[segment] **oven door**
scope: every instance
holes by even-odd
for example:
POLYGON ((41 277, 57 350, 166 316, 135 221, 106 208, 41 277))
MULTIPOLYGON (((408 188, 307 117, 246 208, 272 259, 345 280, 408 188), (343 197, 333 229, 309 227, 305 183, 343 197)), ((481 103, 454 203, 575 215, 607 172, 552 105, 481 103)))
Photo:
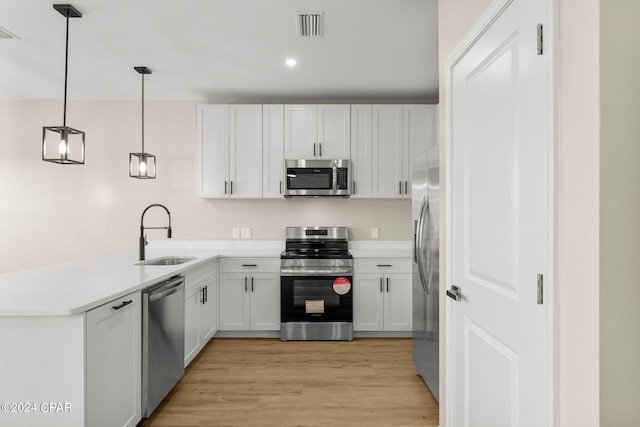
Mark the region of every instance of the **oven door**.
POLYGON ((353 299, 352 276, 281 276, 281 319, 282 323, 291 322, 353 322, 353 299))

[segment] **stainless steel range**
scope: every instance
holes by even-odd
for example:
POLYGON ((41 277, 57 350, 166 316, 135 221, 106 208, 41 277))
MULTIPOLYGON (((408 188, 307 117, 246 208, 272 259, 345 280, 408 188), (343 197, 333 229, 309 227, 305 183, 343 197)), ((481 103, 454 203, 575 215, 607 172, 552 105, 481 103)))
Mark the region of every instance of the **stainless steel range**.
POLYGON ((287 227, 285 250, 281 255, 281 340, 353 340, 353 258, 348 249, 348 227, 287 227))

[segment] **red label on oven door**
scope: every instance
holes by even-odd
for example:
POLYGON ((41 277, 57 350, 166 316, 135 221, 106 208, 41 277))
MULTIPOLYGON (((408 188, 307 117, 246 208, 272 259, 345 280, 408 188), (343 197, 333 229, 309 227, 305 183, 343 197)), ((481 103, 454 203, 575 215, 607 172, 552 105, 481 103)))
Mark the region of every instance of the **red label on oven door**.
POLYGON ((348 293, 349 292, 351 288, 351 284, 349 280, 345 277, 338 277, 334 280, 333 284, 333 288, 336 293, 340 295, 344 295, 348 293))

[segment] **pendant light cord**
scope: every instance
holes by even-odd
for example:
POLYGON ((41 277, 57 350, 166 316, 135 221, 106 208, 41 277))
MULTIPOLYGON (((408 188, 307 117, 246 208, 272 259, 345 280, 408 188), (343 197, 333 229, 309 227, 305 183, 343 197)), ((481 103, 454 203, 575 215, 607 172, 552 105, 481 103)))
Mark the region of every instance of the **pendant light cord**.
POLYGON ((65 56, 65 71, 64 78, 65 82, 64 87, 64 93, 63 116, 63 127, 67 128, 66 127, 66 121, 67 99, 67 90, 68 68, 68 55, 69 33, 69 10, 66 10, 66 33, 65 56))
POLYGON ((142 153, 145 153, 144 148, 144 73, 142 73, 142 103, 141 101, 142 107, 141 106, 142 113, 142 153))

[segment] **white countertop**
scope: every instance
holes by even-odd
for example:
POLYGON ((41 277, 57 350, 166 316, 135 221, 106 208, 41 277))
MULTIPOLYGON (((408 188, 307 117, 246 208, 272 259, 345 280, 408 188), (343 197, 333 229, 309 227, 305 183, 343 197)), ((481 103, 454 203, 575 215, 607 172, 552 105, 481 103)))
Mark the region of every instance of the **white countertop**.
MULTIPOLYGON (((89 259, 14 272, 0 275, 0 316, 59 316, 80 314, 110 301, 168 278, 209 259, 220 257, 278 257, 284 248, 284 241, 226 241, 167 241, 151 242, 146 248, 146 260, 167 256, 195 256, 195 260, 173 266, 138 266, 138 250, 122 252, 89 259)), ((350 242, 350 249, 354 257, 411 257, 410 242, 363 242, 350 242)))

